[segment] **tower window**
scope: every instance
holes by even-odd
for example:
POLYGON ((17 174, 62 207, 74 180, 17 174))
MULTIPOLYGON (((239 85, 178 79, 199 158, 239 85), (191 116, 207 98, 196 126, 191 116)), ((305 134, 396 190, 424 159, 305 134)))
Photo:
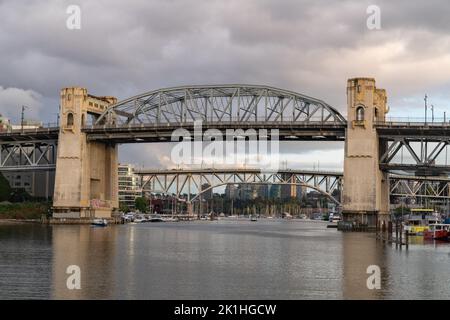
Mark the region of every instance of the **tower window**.
POLYGON ((356 120, 359 121, 364 121, 364 107, 360 106, 358 108, 357 106, 356 113, 356 120))
POLYGON ((374 121, 377 122, 378 120, 379 115, 378 108, 375 107, 374 110, 374 121))
POLYGON ((73 126, 74 120, 74 118, 73 113, 68 113, 67 118, 67 126, 73 126))

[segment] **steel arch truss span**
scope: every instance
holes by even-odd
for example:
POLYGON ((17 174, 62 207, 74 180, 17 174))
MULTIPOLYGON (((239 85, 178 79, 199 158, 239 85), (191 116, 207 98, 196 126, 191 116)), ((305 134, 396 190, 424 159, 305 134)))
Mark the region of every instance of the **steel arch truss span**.
POLYGON ((339 199, 335 198, 336 192, 339 198, 342 187, 342 173, 330 172, 298 171, 287 170, 274 173, 263 173, 259 170, 253 169, 219 170, 209 169, 200 169, 198 170, 138 170, 137 173, 142 177, 143 183, 143 190, 154 192, 175 195, 178 199, 183 199, 189 202, 196 200, 200 194, 217 187, 229 184, 253 184, 260 185, 265 184, 298 185, 314 189, 326 195, 332 200, 340 205, 339 199))
POLYGON ((404 176, 392 176, 390 179, 390 195, 405 198, 423 198, 446 199, 450 199, 450 179, 445 177, 426 177, 404 176))
POLYGON ((424 176, 429 175, 436 175, 441 173, 450 172, 450 166, 448 162, 448 147, 450 143, 450 138, 446 137, 435 138, 425 137, 419 139, 412 137, 396 137, 391 140, 386 150, 380 157, 380 168, 383 170, 401 170, 414 172, 418 175, 424 176))
POLYGON ((346 121, 342 115, 331 106, 320 100, 296 93, 267 86, 243 85, 208 85, 198 86, 184 86, 157 90, 145 93, 122 101, 110 107, 99 118, 95 124, 112 124, 114 120, 117 124, 176 124, 181 125, 199 120, 210 123, 234 122, 239 123, 244 123, 261 121, 268 122, 278 122, 326 123, 346 125, 346 121))
POLYGON ((46 170, 53 170, 56 166, 56 162, 57 140, 37 140, 35 141, 18 141, 0 142, 0 171, 35 170, 39 169, 46 170))

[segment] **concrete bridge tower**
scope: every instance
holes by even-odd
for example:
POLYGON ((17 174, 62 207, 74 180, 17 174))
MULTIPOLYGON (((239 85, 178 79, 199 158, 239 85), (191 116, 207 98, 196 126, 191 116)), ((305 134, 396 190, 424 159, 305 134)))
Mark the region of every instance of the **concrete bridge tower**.
POLYGON ((77 219, 99 217, 111 217, 112 211, 118 207, 118 184, 117 159, 118 151, 116 145, 97 142, 89 142, 82 128, 88 120, 88 116, 95 118, 104 112, 107 107, 117 101, 115 97, 98 97, 88 94, 86 88, 73 87, 61 89, 60 101, 60 126, 57 155, 53 212, 53 218, 77 219))
POLYGON ((376 129, 373 125, 378 121, 384 121, 388 111, 386 93, 384 89, 376 89, 374 78, 355 78, 348 80, 347 89, 348 112, 347 116, 348 122, 346 132, 344 171, 343 214, 345 221, 356 221, 374 227, 378 224, 389 219, 389 183, 387 174, 379 169, 379 157, 386 147, 386 142, 380 142, 376 129))

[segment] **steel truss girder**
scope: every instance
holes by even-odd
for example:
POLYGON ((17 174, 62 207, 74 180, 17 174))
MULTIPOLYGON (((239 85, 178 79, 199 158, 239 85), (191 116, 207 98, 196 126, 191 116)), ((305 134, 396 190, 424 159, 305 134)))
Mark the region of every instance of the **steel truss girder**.
POLYGON ((203 193, 216 187, 229 184, 254 184, 258 185, 265 184, 294 185, 302 186, 316 190, 326 195, 339 205, 341 203, 332 195, 336 190, 341 191, 342 187, 343 176, 341 173, 329 172, 295 171, 288 170, 275 173, 263 173, 259 170, 249 169, 225 170, 201 169, 199 170, 138 170, 136 173, 142 177, 143 184, 142 189, 148 191, 166 194, 173 195, 180 199, 184 196, 188 202, 194 201, 203 193), (208 184, 207 188, 202 188, 203 184, 208 184))
POLYGON ((96 125, 112 125, 121 126, 143 124, 176 124, 181 125, 199 120, 209 123, 231 122, 244 123, 263 121, 279 122, 330 123, 345 125, 347 120, 334 108, 322 101, 308 96, 289 91, 267 86, 245 85, 197 85, 168 88, 148 92, 122 101, 109 107, 96 121, 96 125))
POLYGON ((4 171, 19 170, 26 170, 30 169, 34 170, 39 169, 43 169, 47 170, 56 168, 56 162, 57 140, 34 140, 32 141, 0 141, 0 170, 4 171))
POLYGON ((421 138, 400 136, 392 139, 385 151, 380 157, 380 167, 385 170, 400 170, 403 168, 417 169, 424 168, 435 168, 444 171, 450 171, 450 166, 446 163, 442 165, 437 164, 438 157, 442 156, 444 152, 450 143, 450 137, 445 137, 429 139, 426 136, 421 138), (399 156, 401 158, 400 163, 398 160, 399 156), (402 159, 406 157, 406 162, 402 159))
POLYGON ((446 199, 450 199, 450 179, 443 177, 416 177, 394 176, 390 176, 390 195, 393 196, 409 198, 423 198, 446 199))

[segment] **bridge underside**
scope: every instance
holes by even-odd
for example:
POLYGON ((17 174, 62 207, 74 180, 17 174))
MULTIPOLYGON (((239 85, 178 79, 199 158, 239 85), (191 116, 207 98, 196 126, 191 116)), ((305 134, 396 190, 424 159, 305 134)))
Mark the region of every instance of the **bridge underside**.
MULTIPOLYGON (((222 134, 221 139, 225 141, 228 134, 232 135, 235 130, 240 129, 245 131, 246 137, 252 134, 247 130, 255 130, 257 140, 261 135, 260 130, 266 130, 269 138, 284 141, 345 141, 345 125, 337 124, 307 123, 309 124, 295 123, 278 123, 262 122, 260 123, 224 123, 202 124, 200 130, 203 135, 209 129, 220 130, 222 134)), ((182 128, 190 132, 190 137, 194 137, 195 130, 194 123, 186 123, 181 127, 176 124, 152 125, 154 124, 130 125, 122 126, 110 125, 86 127, 82 131, 88 135, 88 141, 99 141, 119 143, 140 143, 171 142, 175 130, 182 128)), ((175 141, 179 142, 178 137, 175 141)))

